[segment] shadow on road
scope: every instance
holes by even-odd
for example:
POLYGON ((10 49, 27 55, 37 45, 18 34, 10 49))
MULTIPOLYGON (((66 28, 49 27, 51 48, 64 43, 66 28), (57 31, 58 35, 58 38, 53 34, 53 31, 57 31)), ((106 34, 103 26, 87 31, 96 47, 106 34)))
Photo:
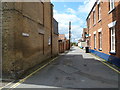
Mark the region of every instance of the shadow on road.
MULTIPOLYGON (((20 88, 29 88, 27 87, 34 88, 51 88, 55 87, 66 88, 76 89, 77 88, 113 88, 118 88, 118 74, 106 66, 104 65, 99 61, 89 57, 85 56, 86 54, 84 52, 80 51, 77 52, 76 49, 72 48, 70 52, 60 55, 60 57, 49 65, 43 69, 39 71, 39 72, 32 76, 23 83, 17 87, 20 88), (75 51, 76 52, 71 52, 71 51, 75 51)), ((108 89, 110 90, 112 89, 108 89)))

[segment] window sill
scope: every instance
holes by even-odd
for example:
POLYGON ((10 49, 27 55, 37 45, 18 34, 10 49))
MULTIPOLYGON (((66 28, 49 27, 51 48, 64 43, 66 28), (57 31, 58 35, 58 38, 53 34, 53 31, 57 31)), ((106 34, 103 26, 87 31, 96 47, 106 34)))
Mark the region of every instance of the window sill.
POLYGON ((93 25, 93 26, 94 27, 96 24, 93 25))
POLYGON ((102 19, 101 19, 97 21, 99 22, 98 23, 102 21, 102 19))
POLYGON ((96 48, 93 49, 96 50, 96 48))
POLYGON ((116 9, 114 8, 107 13, 109 14, 114 10, 116 9))
POLYGON ((97 50, 102 51, 101 47, 100 49, 97 50))
POLYGON ((116 52, 115 51, 111 51, 108 53, 115 55, 116 55, 116 52))

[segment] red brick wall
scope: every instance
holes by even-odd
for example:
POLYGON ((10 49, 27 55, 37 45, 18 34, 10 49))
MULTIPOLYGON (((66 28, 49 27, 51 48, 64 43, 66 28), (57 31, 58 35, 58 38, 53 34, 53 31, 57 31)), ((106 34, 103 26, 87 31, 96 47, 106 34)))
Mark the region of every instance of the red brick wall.
POLYGON ((62 53, 69 49, 69 40, 65 40, 64 42, 62 41, 63 42, 59 42, 59 53, 62 53))
POLYGON ((116 11, 117 13, 116 14, 117 20, 117 24, 116 28, 117 26, 116 37, 117 41, 115 42, 117 42, 116 47, 116 52, 117 52, 116 56, 119 57, 120 57, 120 0, 118 4, 116 7, 116 11))
POLYGON ((64 51, 64 42, 59 42, 59 53, 63 53, 64 51))
MULTIPOLYGON (((96 23, 97 24, 93 25, 93 11, 91 12, 90 17, 90 26, 87 27, 91 27, 89 29, 89 34, 91 34, 90 39, 90 43, 91 49, 94 49, 94 36, 93 32, 97 31, 96 32, 97 42, 96 50, 99 51, 98 48, 99 50, 99 44, 98 29, 102 28, 102 51, 100 51, 100 52, 108 54, 111 54, 109 53, 110 51, 110 31, 108 25, 110 23, 116 20, 117 21, 116 30, 116 55, 114 56, 120 57, 120 53, 119 55, 120 51, 120 6, 118 2, 115 3, 115 7, 116 7, 111 13, 107 13, 109 12, 109 2, 102 2, 101 5, 101 19, 102 17, 101 21, 98 21, 98 7, 97 9, 98 5, 97 4, 95 5, 96 23)), ((88 20, 87 18, 87 22, 88 24, 88 20)))

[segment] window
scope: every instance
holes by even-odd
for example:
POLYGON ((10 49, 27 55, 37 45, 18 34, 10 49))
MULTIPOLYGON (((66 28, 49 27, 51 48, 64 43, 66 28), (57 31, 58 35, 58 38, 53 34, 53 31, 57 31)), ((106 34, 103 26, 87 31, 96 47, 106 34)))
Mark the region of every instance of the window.
POLYGON ((115 52, 115 27, 111 27, 110 29, 111 33, 111 52, 115 52))
POLYGON ((99 50, 102 50, 102 34, 103 33, 99 32, 99 50))
POLYGON ((94 49, 96 49, 96 34, 94 34, 94 49))
POLYGON ((109 9, 110 11, 114 9, 114 0, 109 0, 109 9))
POLYGON ((89 28, 91 28, 91 19, 89 17, 89 28))
POLYGON ((87 26, 88 24, 88 30, 90 27, 90 16, 88 19, 87 26))
POLYGON ((111 48, 109 49, 111 49, 110 53, 115 54, 115 29, 116 21, 112 21, 114 22, 109 23, 108 26, 110 29, 110 34, 111 44, 111 48))
POLYGON ((91 49, 91 35, 89 38, 89 45, 91 49))
POLYGON ((49 35, 48 44, 49 45, 51 45, 51 37, 49 35))
POLYGON ((85 38, 86 38, 87 32, 84 33, 85 38))
POLYGON ((98 20, 102 19, 101 18, 101 8, 99 3, 98 5, 98 20))
POLYGON ((96 18, 95 11, 93 11, 93 24, 97 23, 96 22, 96 18))

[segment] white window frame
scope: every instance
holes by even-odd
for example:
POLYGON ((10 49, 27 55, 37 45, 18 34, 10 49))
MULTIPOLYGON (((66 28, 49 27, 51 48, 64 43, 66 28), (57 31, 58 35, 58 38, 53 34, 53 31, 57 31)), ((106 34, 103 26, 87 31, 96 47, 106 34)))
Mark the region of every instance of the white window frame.
POLYGON ((115 26, 117 21, 114 21, 110 23, 109 22, 108 26, 110 30, 110 35, 111 43, 110 52, 113 53, 117 52, 116 51, 116 50, 115 47, 116 48, 115 44, 116 46, 115 41, 116 41, 115 38, 116 38, 115 35, 115 26), (114 34, 112 36, 112 31, 111 30, 114 30, 114 34), (112 40, 112 37, 114 37, 114 42, 112 40), (114 44, 114 48, 113 50, 112 48, 114 44), (112 45, 112 42, 115 43, 113 44, 112 45))
POLYGON ((102 50, 102 32, 99 32, 99 49, 102 50))
POLYGON ((99 2, 98 7, 98 21, 101 20, 101 7, 99 2))
POLYGON ((111 12, 115 7, 115 0, 109 0, 109 4, 110 6, 109 7, 111 12))
POLYGON ((115 41, 116 41, 115 38, 115 26, 110 28, 111 36, 111 51, 109 51, 114 53, 115 51, 116 53, 115 44, 116 46, 115 41), (114 32, 114 33, 113 34, 113 32, 114 32), (114 45, 114 46, 113 47, 113 45, 114 45))
POLYGON ((97 45, 96 40, 96 34, 94 34, 94 49, 96 49, 96 43, 97 45))
POLYGON ((89 36, 89 45, 91 48, 91 36, 89 36))
POLYGON ((96 23, 96 17, 95 13, 96 13, 94 9, 93 14, 93 25, 97 24, 96 23))
POLYGON ((90 15, 88 19, 89 28, 91 28, 91 20, 90 15))

